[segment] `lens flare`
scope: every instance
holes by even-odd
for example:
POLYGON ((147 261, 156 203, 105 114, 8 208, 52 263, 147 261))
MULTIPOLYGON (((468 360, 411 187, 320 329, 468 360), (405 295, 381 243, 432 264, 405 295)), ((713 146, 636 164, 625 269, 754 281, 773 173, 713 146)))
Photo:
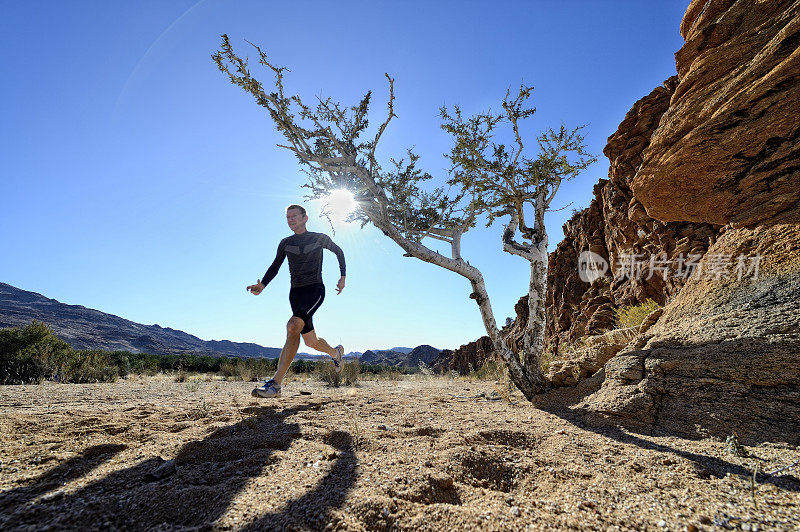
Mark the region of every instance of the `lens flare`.
POLYGON ((345 189, 340 189, 332 192, 325 200, 325 207, 332 219, 339 222, 343 222, 347 219, 348 215, 354 211, 357 205, 352 193, 345 189))

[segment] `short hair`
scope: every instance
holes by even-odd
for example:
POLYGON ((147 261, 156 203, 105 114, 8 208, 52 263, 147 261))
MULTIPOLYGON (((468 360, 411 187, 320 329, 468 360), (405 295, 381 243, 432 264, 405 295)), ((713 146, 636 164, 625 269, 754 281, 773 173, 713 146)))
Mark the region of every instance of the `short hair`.
POLYGON ((287 213, 289 209, 295 209, 299 210, 302 215, 305 216, 307 215, 306 212, 305 208, 301 206, 296 204, 291 204, 293 205, 289 205, 286 209, 287 213))

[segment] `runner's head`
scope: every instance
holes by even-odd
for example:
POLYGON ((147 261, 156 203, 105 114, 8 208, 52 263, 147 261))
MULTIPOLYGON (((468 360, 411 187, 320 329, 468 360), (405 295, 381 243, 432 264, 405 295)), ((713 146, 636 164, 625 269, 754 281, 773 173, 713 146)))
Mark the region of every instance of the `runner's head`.
POLYGON ((286 208, 287 225, 297 234, 300 234, 306 231, 306 224, 308 220, 305 209, 301 206, 296 204, 292 204, 286 208))

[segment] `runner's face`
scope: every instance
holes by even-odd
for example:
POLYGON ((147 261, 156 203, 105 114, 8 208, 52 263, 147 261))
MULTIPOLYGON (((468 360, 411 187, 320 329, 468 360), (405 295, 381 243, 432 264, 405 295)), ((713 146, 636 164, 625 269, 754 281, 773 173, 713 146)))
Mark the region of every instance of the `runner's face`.
POLYGON ((287 218, 287 223, 289 227, 293 230, 298 229, 302 229, 305 225, 307 220, 307 216, 303 215, 299 210, 295 209, 289 209, 286 214, 287 218))

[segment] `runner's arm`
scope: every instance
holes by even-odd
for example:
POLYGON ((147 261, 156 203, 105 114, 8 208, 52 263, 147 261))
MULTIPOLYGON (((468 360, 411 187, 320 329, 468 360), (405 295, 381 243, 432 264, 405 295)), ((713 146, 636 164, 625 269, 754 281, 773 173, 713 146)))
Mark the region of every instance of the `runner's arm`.
POLYGON ((341 277, 345 277, 346 273, 346 269, 345 260, 344 254, 341 248, 332 241, 327 235, 323 235, 324 237, 323 242, 323 247, 327 249, 332 251, 337 257, 339 264, 340 269, 341 277))
POLYGON ((261 284, 265 286, 276 276, 282 263, 286 256, 285 249, 285 240, 281 240, 278 247, 277 253, 275 259, 266 272, 261 281, 261 284))

